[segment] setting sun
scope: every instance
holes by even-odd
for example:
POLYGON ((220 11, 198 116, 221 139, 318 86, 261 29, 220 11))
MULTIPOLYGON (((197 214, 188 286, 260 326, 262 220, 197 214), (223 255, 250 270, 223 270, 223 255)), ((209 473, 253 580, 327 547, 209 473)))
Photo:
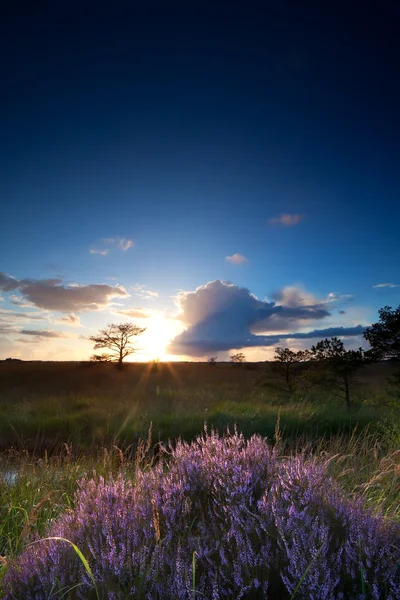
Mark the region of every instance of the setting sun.
POLYGON ((160 315, 149 317, 146 331, 140 339, 139 350, 137 355, 135 355, 135 360, 152 360, 157 359, 164 360, 168 360, 167 348, 169 341, 175 337, 180 332, 182 328, 176 320, 160 315))

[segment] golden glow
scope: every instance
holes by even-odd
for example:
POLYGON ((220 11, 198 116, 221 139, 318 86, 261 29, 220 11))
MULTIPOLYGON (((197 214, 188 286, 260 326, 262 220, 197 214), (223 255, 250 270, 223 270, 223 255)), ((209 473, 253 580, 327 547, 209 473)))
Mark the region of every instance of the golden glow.
POLYGON ((134 356, 136 360, 153 360, 158 358, 162 361, 169 360, 169 356, 166 351, 169 341, 173 338, 180 332, 182 328, 180 324, 174 320, 165 317, 161 315, 155 315, 146 320, 144 324, 147 328, 145 333, 141 336, 138 345, 140 352, 134 356))

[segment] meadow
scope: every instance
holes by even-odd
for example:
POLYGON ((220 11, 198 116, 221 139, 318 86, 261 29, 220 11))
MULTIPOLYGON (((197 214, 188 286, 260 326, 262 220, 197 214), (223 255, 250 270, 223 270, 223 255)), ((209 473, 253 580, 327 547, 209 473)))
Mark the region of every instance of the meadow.
MULTIPOLYGON (((335 513, 335 530, 338 529, 338 514, 365 515, 352 521, 346 516, 349 531, 353 525, 367 552, 372 543, 366 532, 378 527, 375 537, 382 535, 382 545, 387 545, 389 565, 397 552, 400 527, 400 420, 395 399, 387 392, 386 379, 396 368, 385 362, 364 367, 353 390, 353 410, 346 411, 344 400, 335 396, 332 390, 315 389, 299 390, 291 395, 268 364, 128 364, 120 371, 110 364, 89 365, 88 363, 0 363, 0 550, 5 598, 396 598, 399 572, 376 566, 376 573, 369 576, 367 565, 375 564, 369 554, 358 574, 346 555, 347 567, 333 568, 330 584, 322 596, 320 576, 328 567, 323 560, 338 564, 345 541, 334 551, 331 514, 335 513), (292 549, 278 541, 274 556, 279 556, 283 568, 259 563, 262 496, 252 497, 254 490, 275 482, 271 494, 280 494, 278 483, 287 473, 300 472, 311 489, 313 481, 332 495, 318 499, 312 491, 319 519, 325 510, 328 523, 306 555, 310 562, 300 564, 292 549), (86 514, 93 497, 104 498, 96 509, 106 514, 113 494, 114 503, 121 502, 122 514, 139 489, 152 489, 153 501, 142 496, 143 512, 150 510, 146 523, 152 531, 145 533, 156 541, 151 555, 141 559, 128 577, 135 580, 135 591, 124 580, 125 567, 119 564, 107 578, 98 566, 98 561, 112 564, 115 558, 103 558, 85 541, 88 537, 71 515, 86 514), (251 533, 245 529, 224 532, 222 515, 207 516, 209 499, 196 509, 196 497, 214 495, 222 506, 240 506, 247 514, 258 515, 251 533), (163 473, 179 472, 179 484, 173 485, 179 499, 182 485, 188 492, 181 498, 180 506, 191 505, 191 521, 185 521, 185 515, 163 513, 166 493, 163 473), (236 541, 228 543, 226 563, 220 556, 217 567, 197 540, 207 538, 205 530, 201 529, 212 519, 217 530, 213 535, 236 541), (24 570, 47 573, 49 556, 53 556, 56 565, 66 561, 71 577, 49 591, 46 577, 25 580, 24 570), (196 478, 206 477, 202 490, 195 489, 188 464, 196 463, 199 448, 208 457, 207 470, 196 478), (82 560, 68 542, 47 541, 55 546, 42 549, 46 542, 30 545, 44 536, 73 539, 83 553, 82 560), (229 455, 224 464, 215 464, 209 451, 213 443, 229 455), (224 489, 216 492, 204 473, 216 470, 215 480, 224 481, 224 489), (173 564, 165 547, 176 521, 173 564), (214 589, 207 587, 217 571, 225 575, 214 589), (155 568, 160 584, 148 595, 155 568), (181 579, 168 588, 171 573, 180 573, 181 579), (240 543, 247 545, 247 558, 237 555, 240 543), (181 529, 198 530, 194 536, 181 536, 181 529), (249 472, 253 479, 243 482, 238 473, 249 472), (235 590, 227 583, 234 572, 237 580, 235 590), (176 440, 195 441, 193 446, 182 446, 176 440), (347 579, 343 590, 334 581, 347 579), (229 481, 240 478, 232 491, 229 481), (262 587, 267 579, 270 581, 269 591, 262 587), (233 470, 228 481, 223 473, 233 470), (144 577, 138 581, 138 569, 144 577), (222 437, 229 430, 233 436, 222 437)), ((270 539, 287 540, 287 533, 281 530, 287 516, 279 515, 275 506, 285 506, 282 500, 267 509, 276 516, 268 531, 270 539)), ((126 546, 121 540, 114 542, 114 551, 126 546)), ((146 537, 136 542, 141 548, 149 544, 146 537)), ((244 515, 232 512, 236 525, 244 515)), ((115 531, 107 539, 119 539, 115 531)))

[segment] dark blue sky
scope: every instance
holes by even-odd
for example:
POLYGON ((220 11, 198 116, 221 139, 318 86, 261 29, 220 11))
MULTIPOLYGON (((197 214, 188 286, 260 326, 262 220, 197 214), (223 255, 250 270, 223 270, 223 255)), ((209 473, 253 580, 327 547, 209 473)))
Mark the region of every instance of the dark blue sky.
POLYGON ((159 309, 171 307, 171 297, 180 289, 191 290, 212 280, 230 280, 262 298, 281 288, 301 284, 320 298, 332 292, 352 296, 372 317, 383 303, 398 304, 400 288, 371 286, 399 282, 400 99, 399 2, 265 2, 116 3, 72 2, 7 2, 0 19, 2 61, 0 187, 2 214, 0 244, 1 270, 17 279, 61 276, 64 283, 97 284, 112 276, 126 288, 140 284, 159 291, 159 309), (109 238, 134 241, 130 251, 94 255, 90 250, 103 251, 109 238), (225 260, 236 253, 246 258, 243 263, 225 260), (281 220, 282 213, 294 217, 281 220))

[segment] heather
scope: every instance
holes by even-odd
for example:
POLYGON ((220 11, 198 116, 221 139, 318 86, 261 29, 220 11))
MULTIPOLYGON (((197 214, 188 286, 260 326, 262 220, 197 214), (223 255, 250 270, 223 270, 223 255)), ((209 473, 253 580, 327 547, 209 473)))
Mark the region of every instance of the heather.
POLYGON ((162 448, 158 462, 148 469, 136 465, 135 481, 122 471, 117 477, 85 476, 80 482, 74 500, 74 510, 66 511, 48 527, 44 537, 66 538, 80 549, 88 561, 95 584, 69 543, 61 540, 44 540, 27 546, 18 558, 9 562, 3 581, 3 598, 103 598, 112 599, 135 598, 292 598, 377 598, 396 599, 400 594, 400 527, 392 521, 373 514, 364 508, 359 500, 348 498, 327 472, 327 466, 303 452, 298 456, 282 457, 258 435, 248 440, 237 434, 221 436, 213 432, 199 437, 191 445, 184 442, 162 448))
POLYGON ((133 363, 118 371, 113 365, 79 365, 72 363, 26 363, 0 366, 0 579, 7 583, 9 597, 84 598, 156 597, 168 588, 171 597, 179 598, 178 584, 191 598, 238 597, 243 586, 243 598, 339 597, 342 585, 344 597, 372 598, 377 585, 382 598, 390 598, 397 572, 389 578, 390 569, 382 565, 396 558, 397 531, 400 521, 400 431, 396 396, 389 395, 385 382, 393 367, 387 364, 369 365, 361 373, 352 393, 354 404, 350 412, 329 388, 287 392, 267 365, 248 365, 237 368, 227 364, 138 365, 133 363), (223 470, 217 457, 202 462, 205 448, 212 442, 206 437, 190 446, 204 430, 205 421, 220 452, 226 457, 223 470), (53 574, 51 588, 39 593, 34 573, 53 574), (75 544, 91 568, 97 591, 89 574, 71 543, 75 544), (236 427, 244 438, 223 438, 223 433, 236 427), (296 468, 304 485, 292 486, 296 468), (317 587, 328 595, 321 597, 310 592, 317 587), (69 541, 45 541, 46 537, 64 538, 69 541), (329 572, 324 588, 320 577, 329 572), (146 444, 149 427, 152 422, 152 433, 146 444), (160 587, 151 592, 154 579, 160 587))

